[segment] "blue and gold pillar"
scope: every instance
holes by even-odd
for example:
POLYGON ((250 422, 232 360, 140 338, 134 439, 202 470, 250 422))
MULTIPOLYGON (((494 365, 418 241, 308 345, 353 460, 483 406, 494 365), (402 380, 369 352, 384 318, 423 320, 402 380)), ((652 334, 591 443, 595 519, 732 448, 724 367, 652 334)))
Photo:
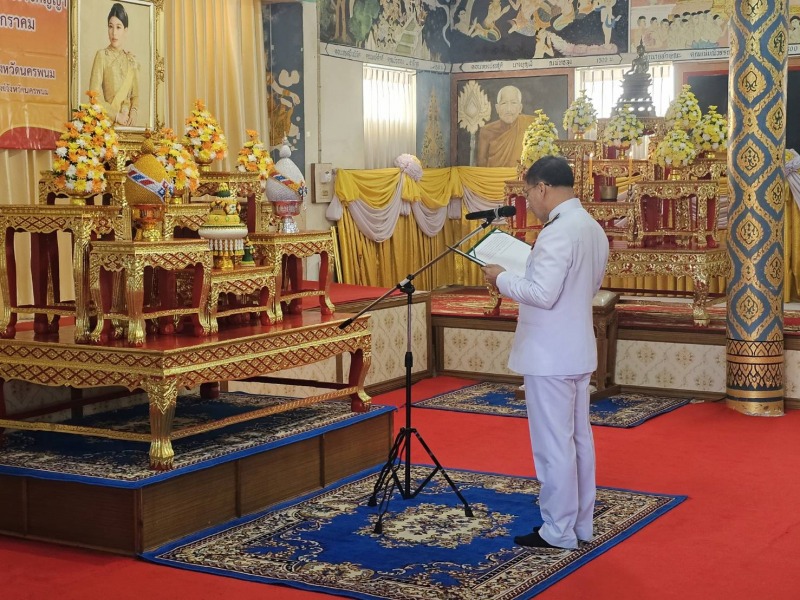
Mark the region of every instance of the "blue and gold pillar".
POLYGON ((784 401, 783 275, 784 255, 783 229, 784 215, 784 178, 782 169, 785 146, 788 0, 733 0, 730 28, 729 107, 730 133, 728 155, 730 193, 728 250, 732 267, 727 293, 727 406, 748 415, 778 416, 783 414, 784 401))

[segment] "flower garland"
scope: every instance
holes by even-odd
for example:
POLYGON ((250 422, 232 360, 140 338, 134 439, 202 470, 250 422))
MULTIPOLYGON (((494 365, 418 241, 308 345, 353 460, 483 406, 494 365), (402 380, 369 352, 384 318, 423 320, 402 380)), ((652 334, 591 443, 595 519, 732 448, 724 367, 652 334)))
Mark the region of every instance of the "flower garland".
POLYGON ((416 182, 421 181, 423 174, 423 172, 421 164, 418 158, 411 154, 404 153, 398 156, 395 160, 395 165, 404 173, 416 182))
POLYGON ((227 143, 224 133, 216 120, 205 108, 203 101, 197 100, 190 116, 186 120, 185 136, 183 142, 191 151, 198 164, 209 164, 217 159, 223 159, 227 154, 227 143))
POLYGON ((526 169, 539 159, 548 155, 559 155, 560 151, 555 142, 558 134, 555 125, 541 109, 537 109, 534 113, 533 120, 526 130, 523 142, 523 146, 520 158, 520 162, 526 169))
POLYGON ((618 147, 625 147, 638 142, 644 136, 644 128, 643 124, 633 111, 630 105, 626 104, 611 117, 603 131, 602 140, 606 145, 618 147))
POLYGON ((270 176, 274 169, 274 163, 268 151, 258 137, 258 132, 249 128, 246 132, 250 139, 240 150, 237 159, 237 169, 241 172, 258 172, 261 180, 265 180, 270 176))
POLYGON ((707 113, 703 115, 695 126, 692 132, 692 140, 699 150, 706 151, 726 150, 727 146, 728 126, 727 119, 716 111, 716 106, 710 105, 707 113))
POLYGON ((65 124, 65 130, 56 143, 53 164, 54 182, 57 189, 71 193, 94 194, 103 192, 106 187, 104 162, 112 159, 118 152, 118 139, 112 123, 105 110, 97 101, 97 92, 88 91, 89 103, 82 103, 73 113, 72 119, 65 124))
POLYGON ((170 128, 162 128, 158 133, 154 146, 156 157, 165 168, 168 179, 178 193, 187 188, 192 192, 196 191, 199 185, 199 172, 193 156, 185 146, 178 141, 174 131, 170 128))
POLYGON ((692 91, 690 85, 684 84, 680 93, 676 99, 671 103, 666 112, 665 117, 665 122, 668 128, 678 127, 688 131, 694 128, 702 116, 701 111, 696 97, 692 91))
POLYGON ((564 114, 563 125, 565 130, 570 131, 574 134, 582 135, 596 125, 597 121, 597 113, 591 102, 587 96, 585 90, 581 90, 580 94, 572 103, 564 114))
POLYGON ((656 163, 663 167, 687 166, 694 159, 697 153, 695 146, 690 140, 689 135, 685 130, 678 128, 672 128, 658 144, 652 156, 656 163))

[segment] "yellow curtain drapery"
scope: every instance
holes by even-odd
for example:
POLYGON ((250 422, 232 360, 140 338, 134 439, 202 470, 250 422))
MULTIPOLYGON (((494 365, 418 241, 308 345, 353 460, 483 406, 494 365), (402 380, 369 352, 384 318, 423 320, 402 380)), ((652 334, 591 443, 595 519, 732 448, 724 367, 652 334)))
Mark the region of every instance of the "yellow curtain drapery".
MULTIPOLYGON (((442 231, 432 238, 422 233, 412 216, 401 216, 391 238, 382 242, 374 242, 361 233, 346 209, 347 202, 361 200, 373 208, 385 208, 392 198, 402 175, 398 169, 377 169, 373 170, 340 170, 337 175, 336 192, 345 208, 338 226, 341 249, 340 254, 344 282, 359 285, 391 287, 430 261, 470 232, 473 224, 463 220, 447 220, 442 231)), ((503 202, 505 183, 516 178, 516 170, 511 168, 452 167, 426 170, 418 183, 404 176, 402 199, 407 202, 422 201, 430 208, 444 207, 453 198, 461 198, 465 187, 485 199, 503 202)), ((439 261, 435 267, 420 275, 415 284, 417 288, 429 290, 448 285, 482 286, 484 280, 478 266, 452 252, 439 261)), ((634 291, 685 294, 693 292, 692 279, 667 276, 630 277, 606 277, 604 287, 622 288, 634 291)), ((726 284, 724 277, 709 281, 709 293, 724 293, 726 284)), ((800 249, 800 224, 796 229, 800 249)))
MULTIPOLYGON (((453 167, 436 169, 425 169, 423 178, 418 182, 402 175, 398 169, 354 170, 341 170, 337 173, 336 192, 345 207, 342 218, 338 225, 343 278, 345 282, 361 285, 391 287, 435 258, 474 229, 475 224, 463 220, 447 219, 443 228, 437 235, 430 237, 423 233, 412 216, 400 216, 392 238, 380 243, 370 240, 360 232, 346 208, 348 201, 361 200, 373 208, 382 208, 388 204, 398 185, 398 177, 404 176, 402 198, 408 202, 422 201, 428 208, 445 208, 452 198, 462 198, 465 186, 484 198, 501 203, 504 196, 504 182, 515 177, 517 172, 512 168, 489 168, 453 167)), ((447 285, 483 285, 483 275, 475 264, 452 252, 417 276, 414 282, 416 289, 428 290, 447 285)))

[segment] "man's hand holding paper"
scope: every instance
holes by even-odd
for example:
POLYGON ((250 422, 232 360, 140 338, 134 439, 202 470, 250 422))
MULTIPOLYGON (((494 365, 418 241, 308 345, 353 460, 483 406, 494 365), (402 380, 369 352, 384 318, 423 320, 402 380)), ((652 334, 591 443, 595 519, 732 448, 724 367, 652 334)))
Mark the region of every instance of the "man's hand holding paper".
POLYGON ((530 254, 531 248, 527 243, 501 230, 495 229, 480 240, 468 253, 476 258, 485 265, 482 269, 490 283, 494 284, 490 277, 496 278, 500 272, 507 270, 521 277, 525 275, 527 261, 530 254))

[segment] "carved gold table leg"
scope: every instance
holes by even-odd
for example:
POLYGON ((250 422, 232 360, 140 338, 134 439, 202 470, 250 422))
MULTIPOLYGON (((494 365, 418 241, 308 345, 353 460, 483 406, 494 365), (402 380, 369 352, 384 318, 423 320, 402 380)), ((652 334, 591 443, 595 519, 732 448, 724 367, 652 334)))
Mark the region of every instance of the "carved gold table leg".
POLYGON ((351 395, 351 412, 365 412, 369 411, 371 404, 371 397, 363 390, 365 381, 371 362, 371 350, 360 349, 351 353, 351 360, 348 381, 348 386, 358 386, 359 391, 351 395))
POLYGON ((327 251, 322 251, 320 254, 319 289, 323 292, 320 298, 320 310, 321 314, 328 315, 334 314, 335 310, 334 306, 331 301, 329 296, 330 290, 330 283, 333 277, 333 265, 331 260, 327 251))
POLYGON ((151 443, 149 455, 151 469, 160 471, 171 470, 173 466, 174 453, 171 442, 171 433, 177 398, 177 384, 174 379, 149 381, 145 383, 144 388, 149 398, 149 406, 151 437, 151 443))
POLYGON ((96 322, 94 328, 89 334, 89 341, 96 344, 103 342, 103 331, 105 323, 105 312, 106 308, 104 305, 100 280, 101 274, 100 263, 96 260, 90 258, 89 269, 89 291, 96 308, 96 322))
POLYGON ((88 253, 91 231, 89 224, 81 221, 73 225, 73 258, 75 301, 75 342, 80 343, 87 343, 89 339, 89 328, 88 303, 90 292, 87 283, 88 279, 85 275, 88 267, 88 253))
POLYGON ((278 320, 275 311, 275 299, 277 292, 278 285, 277 278, 273 275, 268 283, 269 297, 266 302, 268 323, 261 323, 265 325, 274 323, 278 320))
POLYGON ((0 337, 7 338, 13 338, 15 334, 15 327, 16 315, 11 312, 12 303, 11 299, 16 287, 16 273, 13 242, 13 230, 9 230, 4 222, 0 219, 0 278, 3 278, 0 282, 0 337), (12 315, 15 320, 12 322, 12 315))
POLYGON ((502 299, 500 295, 499 290, 496 286, 487 283, 487 287, 489 294, 489 300, 483 311, 484 315, 489 316, 499 316, 502 299))
POLYGON ((710 318, 706 308, 708 293, 708 279, 705 273, 695 273, 693 277, 694 293, 692 310, 693 314, 694 324, 700 326, 708 326, 710 322, 710 318))
POLYGON ((127 303, 127 307, 129 311, 128 334, 128 343, 134 346, 143 346, 145 338, 145 325, 143 313, 144 295, 144 261, 137 258, 128 261, 126 269, 127 282, 126 287, 127 303))

